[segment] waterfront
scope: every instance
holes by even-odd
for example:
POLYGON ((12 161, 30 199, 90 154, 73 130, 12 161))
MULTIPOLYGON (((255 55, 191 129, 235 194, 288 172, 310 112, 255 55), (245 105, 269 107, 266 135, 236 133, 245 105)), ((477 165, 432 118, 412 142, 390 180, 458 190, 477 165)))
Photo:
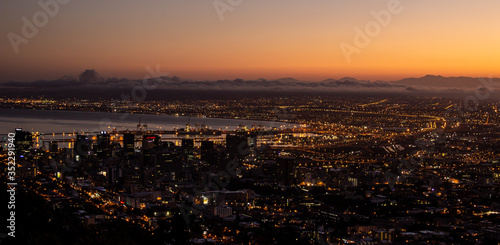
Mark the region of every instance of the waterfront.
MULTIPOLYGON (((71 147, 71 142, 61 142, 65 140, 74 139, 77 134, 87 134, 94 135, 98 132, 105 131, 117 131, 136 130, 139 122, 143 130, 162 131, 185 130, 187 126, 193 130, 199 130, 203 129, 214 130, 231 131, 240 128, 250 128, 259 126, 265 129, 279 128, 282 129, 297 126, 296 124, 268 121, 243 120, 200 117, 191 117, 164 115, 132 114, 96 112, 71 111, 32 110, 20 109, 0 109, 1 116, 0 121, 2 127, 0 130, 0 136, 5 137, 9 132, 13 132, 15 128, 20 128, 35 133, 34 143, 37 147, 52 141, 59 141, 59 147, 71 147)), ((183 137, 200 138, 209 139, 217 141, 224 139, 225 135, 194 135, 196 136, 169 134, 160 134, 160 138, 169 140, 178 145, 183 137)))
POLYGON ((296 124, 268 121, 261 121, 230 119, 199 117, 191 117, 164 115, 132 114, 96 112, 69 111, 32 110, 12 109, 0 109, 1 116, 0 121, 2 126, 0 130, 0 135, 6 134, 12 131, 16 128, 22 128, 29 131, 51 134, 51 133, 74 132, 89 132, 110 131, 114 128, 119 131, 126 130, 135 130, 138 123, 147 124, 149 130, 171 130, 185 128, 186 124, 190 122, 192 128, 201 127, 204 125, 209 129, 218 130, 233 130, 241 126, 251 128, 253 124, 256 126, 260 125, 266 128, 281 128, 297 126, 296 124))

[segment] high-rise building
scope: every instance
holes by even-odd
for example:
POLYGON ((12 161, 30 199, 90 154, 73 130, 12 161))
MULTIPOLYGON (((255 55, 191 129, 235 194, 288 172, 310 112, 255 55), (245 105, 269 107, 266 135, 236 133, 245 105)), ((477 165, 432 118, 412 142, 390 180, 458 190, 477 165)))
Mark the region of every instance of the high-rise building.
POLYGON ((59 151, 58 146, 58 142, 56 141, 51 141, 49 149, 50 154, 51 153, 57 153, 59 151))
POLYGON ((75 161, 79 162, 83 159, 85 159, 89 156, 91 149, 91 142, 88 136, 86 135, 77 135, 76 138, 73 150, 74 150, 74 153, 75 161))
POLYGON ((248 139, 247 140, 249 153, 255 155, 257 146, 257 140, 258 134, 254 132, 250 133, 249 131, 248 135, 248 139))
POLYGON ((134 154, 135 144, 135 135, 130 133, 127 133, 123 135, 123 148, 126 155, 132 155, 134 154))
POLYGON ((226 149, 230 155, 235 156, 239 158, 241 158, 249 154, 250 153, 248 145, 248 136, 245 134, 239 134, 233 135, 227 134, 226 137, 226 149))
POLYGON ((41 149, 35 149, 31 152, 33 152, 32 157, 32 161, 35 167, 38 169, 43 168, 41 167, 45 166, 49 165, 49 154, 45 153, 47 152, 41 149))
POLYGON ((153 165, 154 163, 154 151, 159 147, 160 141, 160 137, 157 135, 145 135, 143 136, 142 145, 143 163, 146 165, 153 165))
POLYGON ((202 141, 201 144, 201 160, 206 162, 211 165, 214 166, 217 164, 218 160, 218 153, 216 149, 214 147, 214 143, 211 141, 207 141, 209 140, 205 141, 202 141))
POLYGON ((194 157, 194 140, 192 139, 182 139, 182 144, 183 156, 185 161, 190 160, 194 157))
POLYGON ((123 181, 123 175, 122 168, 116 165, 110 165, 112 166, 108 166, 107 171, 108 184, 111 185, 118 185, 122 183, 123 181))
POLYGON ((111 143, 110 134, 109 134, 103 130, 101 133, 97 135, 96 149, 96 153, 98 158, 103 159, 111 157, 111 143))
POLYGON ((282 185, 287 186, 289 186, 295 184, 295 158, 291 157, 279 157, 276 159, 277 169, 277 182, 282 185))
POLYGON ((164 151, 156 153, 155 162, 155 174, 157 178, 161 177, 165 177, 168 181, 174 181, 180 178, 182 170, 182 163, 180 154, 172 151, 164 151))
POLYGON ((22 131, 22 129, 20 128, 16 128, 15 131, 15 138, 14 136, 15 144, 15 150, 16 156, 19 156, 19 158, 23 158, 27 157, 33 145, 32 136, 31 132, 26 131, 22 131))
POLYGON ((142 150, 150 150, 159 146, 160 141, 160 137, 157 135, 145 135, 143 136, 142 145, 142 150))

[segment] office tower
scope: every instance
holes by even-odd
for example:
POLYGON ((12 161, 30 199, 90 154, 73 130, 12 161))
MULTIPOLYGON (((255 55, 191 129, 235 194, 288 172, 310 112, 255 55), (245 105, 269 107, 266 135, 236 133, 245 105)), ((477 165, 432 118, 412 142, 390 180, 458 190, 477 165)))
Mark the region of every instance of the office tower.
POLYGON ((227 136, 226 134, 226 149, 231 156, 235 156, 239 158, 240 158, 244 157, 250 153, 248 145, 248 136, 245 134, 240 134, 232 135, 228 134, 227 136))
POLYGON ((20 158, 24 158, 28 156, 31 149, 33 145, 32 136, 31 132, 26 131, 22 131, 22 129, 20 128, 16 128, 15 131, 15 135, 14 139, 15 143, 15 151, 16 155, 20 158))
POLYGON ((47 154, 44 150, 40 149, 34 149, 32 155, 32 162, 37 169, 39 169, 45 166, 49 165, 49 154, 47 154))
POLYGON ((202 141, 201 144, 201 160, 206 162, 211 165, 214 166, 217 164, 218 160, 218 153, 216 149, 214 147, 214 143, 211 141, 202 141))
POLYGON ((257 143, 257 139, 258 135, 256 132, 248 132, 248 136, 247 140, 248 146, 249 154, 254 155, 256 154, 257 143))
POLYGON ((158 148, 160 141, 160 137, 156 135, 144 135, 143 137, 142 144, 143 164, 148 165, 153 165, 154 163, 154 151, 158 148))
POLYGON ((182 170, 182 164, 181 155, 175 152, 171 151, 164 151, 156 153, 155 161, 155 174, 156 178, 160 178, 164 177, 167 181, 174 181, 180 178, 182 170))
POLYGON ((160 141, 160 137, 157 135, 145 135, 143 136, 142 145, 142 150, 150 150, 159 146, 160 141))
POLYGON ((289 186, 295 184, 295 158, 291 157, 279 157, 276 159, 277 169, 277 182, 282 185, 287 186, 289 186))
POLYGON ((124 153, 127 155, 132 155, 134 154, 135 144, 135 135, 130 133, 127 133, 123 135, 123 145, 124 153))
POLYGON ((116 165, 110 165, 109 167, 108 165, 107 172, 108 184, 111 185, 119 185, 123 183, 123 175, 122 168, 116 165))
POLYGON ((194 155, 194 140, 192 139, 182 139, 182 144, 183 156, 185 161, 193 159, 194 155))
POLYGON ((104 131, 101 132, 101 133, 97 135, 96 150, 97 157, 100 159, 103 159, 111 157, 111 145, 110 134, 104 131))
POLYGON ((58 142, 56 141, 51 141, 49 149, 50 154, 51 153, 57 153, 59 150, 58 146, 58 142))
POLYGON ((75 161, 79 162, 83 159, 85 159, 89 156, 91 149, 91 142, 88 136, 86 135, 77 135, 76 138, 73 150, 74 150, 74 153, 75 161))

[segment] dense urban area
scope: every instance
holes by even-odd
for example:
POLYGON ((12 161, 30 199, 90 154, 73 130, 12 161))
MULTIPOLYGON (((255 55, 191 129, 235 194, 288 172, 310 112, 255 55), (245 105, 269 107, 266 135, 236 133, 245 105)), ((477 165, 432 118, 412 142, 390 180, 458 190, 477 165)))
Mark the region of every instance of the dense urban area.
MULTIPOLYGON (((169 132, 150 129, 141 121, 134 129, 76 133, 64 140, 72 147, 59 147, 61 142, 44 142, 44 132, 30 132, 25 129, 8 129, 15 133, 18 227, 21 238, 32 244, 386 244, 498 244, 500 240, 500 131, 499 102, 486 100, 468 101, 462 98, 377 96, 291 96, 287 97, 167 101, 95 100, 35 98, 0 98, 0 109, 95 111, 112 113, 165 114, 177 116, 259 120, 293 123, 296 127, 240 127, 235 130, 218 130, 188 123, 186 127, 169 132), (181 143, 176 143, 161 135, 174 135, 181 143)), ((4 136, 0 156, 5 180, 8 165, 7 140, 4 136)))

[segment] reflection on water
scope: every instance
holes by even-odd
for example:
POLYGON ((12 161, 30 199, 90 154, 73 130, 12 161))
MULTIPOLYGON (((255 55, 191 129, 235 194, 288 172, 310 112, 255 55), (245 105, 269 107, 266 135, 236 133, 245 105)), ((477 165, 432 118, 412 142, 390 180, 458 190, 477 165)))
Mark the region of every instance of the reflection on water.
POLYGON ((14 109, 0 109, 0 122, 2 126, 0 130, 0 134, 6 134, 15 128, 19 127, 34 132, 52 133, 55 132, 97 132, 105 130, 110 132, 114 127, 117 130, 132 130, 136 129, 138 122, 147 123, 150 130, 171 130, 181 128, 185 128, 188 122, 194 127, 203 125, 210 129, 229 130, 236 129, 239 125, 250 128, 259 125, 268 128, 276 127, 280 128, 297 126, 297 124, 279 122, 246 120, 214 118, 198 117, 182 117, 166 115, 155 115, 133 114, 94 112, 66 111, 30 110, 14 109))
MULTIPOLYGON (((51 141, 70 139, 74 139, 77 134, 86 134, 95 136, 97 132, 104 131, 115 131, 135 130, 139 122, 142 124, 147 124, 148 130, 173 130, 186 128, 188 122, 192 129, 203 127, 209 129, 216 130, 231 131, 240 127, 250 128, 259 126, 266 129, 278 128, 280 129, 298 127, 298 125, 289 123, 266 121, 243 120, 199 117, 182 117, 166 115, 151 115, 96 112, 64 111, 30 110, 14 109, 0 109, 0 123, 2 126, 0 129, 0 135, 2 138, 7 134, 14 131, 15 128, 23 128, 23 130, 29 131, 39 134, 34 139, 36 148, 51 141)), ((217 142, 225 139, 225 134, 219 135, 185 135, 181 136, 174 134, 161 134, 161 138, 173 142, 177 145, 180 145, 181 139, 187 137, 202 139, 207 139, 217 142)), ((71 142, 60 142, 59 147, 72 147, 71 142)))

